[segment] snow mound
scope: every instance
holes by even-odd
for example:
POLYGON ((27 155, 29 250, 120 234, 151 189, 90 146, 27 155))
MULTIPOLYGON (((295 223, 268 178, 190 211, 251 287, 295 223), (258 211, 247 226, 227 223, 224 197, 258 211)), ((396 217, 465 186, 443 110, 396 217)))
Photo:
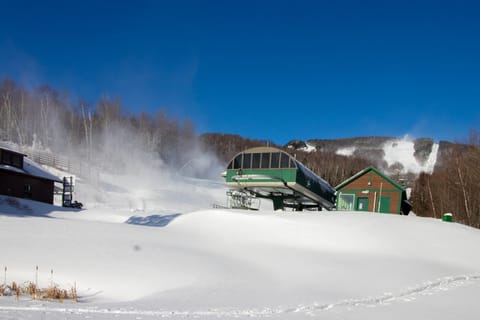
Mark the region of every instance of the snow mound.
POLYGON ((449 319, 453 313, 464 319, 476 319, 480 311, 475 299, 480 293, 480 256, 477 245, 480 241, 480 231, 466 226, 420 217, 351 212, 301 212, 246 211, 209 208, 210 201, 220 202, 225 198, 224 187, 216 181, 166 177, 154 186, 145 181, 146 188, 133 177, 102 174, 94 186, 79 178, 77 188, 86 206, 84 210, 73 210, 26 200, 0 197, 0 265, 8 267, 7 281, 21 283, 35 280, 35 266, 39 267, 38 282, 43 288, 54 282, 67 289, 75 285, 80 296, 80 304, 59 304, 33 301, 27 298, 17 303, 12 297, 0 297, 0 318, 29 319, 42 317, 47 313, 49 319, 68 319, 196 318, 205 319, 266 317, 280 319, 309 319, 313 316, 325 319, 397 319, 414 318, 420 314, 432 318, 449 319), (139 201, 140 209, 132 201, 139 201))

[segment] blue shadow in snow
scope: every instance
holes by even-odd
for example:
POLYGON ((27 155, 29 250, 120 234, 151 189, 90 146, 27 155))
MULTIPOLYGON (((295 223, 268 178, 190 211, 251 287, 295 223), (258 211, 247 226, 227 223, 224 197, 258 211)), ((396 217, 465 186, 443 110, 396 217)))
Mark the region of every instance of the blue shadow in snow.
POLYGON ((37 201, 0 195, 0 216, 20 217, 25 218, 32 217, 36 217, 55 218, 50 216, 49 215, 53 212, 76 212, 80 211, 79 209, 67 208, 53 205, 37 201))
POLYGON ((125 223, 129 224, 146 226, 155 227, 164 227, 171 223, 174 219, 181 215, 182 214, 176 213, 178 214, 162 215, 154 215, 143 217, 137 216, 133 216, 128 219, 125 223))

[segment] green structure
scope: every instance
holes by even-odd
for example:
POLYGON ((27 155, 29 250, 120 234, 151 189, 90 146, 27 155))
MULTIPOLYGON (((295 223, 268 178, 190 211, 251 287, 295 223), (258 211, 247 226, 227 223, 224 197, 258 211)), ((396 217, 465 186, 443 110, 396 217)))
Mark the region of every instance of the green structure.
POLYGON ((390 213, 407 215, 410 211, 412 207, 410 203, 407 199, 405 188, 397 183, 374 167, 370 166, 359 172, 336 187, 337 193, 337 210, 342 211, 365 211, 383 213, 390 213))
POLYGON ((321 210, 323 208, 330 210, 335 207, 335 189, 322 179, 286 152, 276 148, 268 147, 258 147, 243 151, 234 156, 228 165, 225 177, 227 185, 231 188, 230 195, 236 195, 241 207, 242 199, 252 197, 264 198, 272 200, 275 210, 291 207, 296 210, 301 210, 305 208, 321 210))

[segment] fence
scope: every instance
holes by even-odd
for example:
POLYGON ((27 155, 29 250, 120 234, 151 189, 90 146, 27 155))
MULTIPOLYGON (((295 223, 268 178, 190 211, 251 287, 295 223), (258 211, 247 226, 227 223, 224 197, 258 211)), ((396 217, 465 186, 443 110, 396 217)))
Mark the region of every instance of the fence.
POLYGON ((87 177, 94 177, 98 176, 98 170, 95 169, 84 160, 77 158, 72 158, 64 155, 60 155, 47 151, 36 150, 30 147, 22 147, 10 142, 0 141, 0 147, 5 147, 24 154, 33 161, 38 164, 44 165, 68 172, 70 174, 81 175, 87 177))

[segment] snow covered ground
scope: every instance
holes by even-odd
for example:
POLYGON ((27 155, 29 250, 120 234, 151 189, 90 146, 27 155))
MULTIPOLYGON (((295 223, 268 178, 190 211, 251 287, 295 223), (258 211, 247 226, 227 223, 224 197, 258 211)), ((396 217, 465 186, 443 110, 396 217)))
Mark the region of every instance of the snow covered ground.
POLYGON ((47 287, 52 281, 68 289, 76 284, 80 297, 79 303, 35 301, 25 295, 17 302, 14 297, 0 297, 0 319, 154 319, 165 318, 226 319, 230 318, 323 319, 478 319, 480 305, 477 300, 480 295, 480 231, 462 225, 426 218, 368 213, 243 211, 211 208, 211 203, 226 204, 223 182, 188 178, 172 175, 141 177, 101 174, 94 183, 77 178, 77 200, 84 203, 86 209, 79 211, 22 200, 16 201, 0 196, 0 270, 7 266, 7 283, 35 281, 35 266, 39 266, 38 283, 47 287))

